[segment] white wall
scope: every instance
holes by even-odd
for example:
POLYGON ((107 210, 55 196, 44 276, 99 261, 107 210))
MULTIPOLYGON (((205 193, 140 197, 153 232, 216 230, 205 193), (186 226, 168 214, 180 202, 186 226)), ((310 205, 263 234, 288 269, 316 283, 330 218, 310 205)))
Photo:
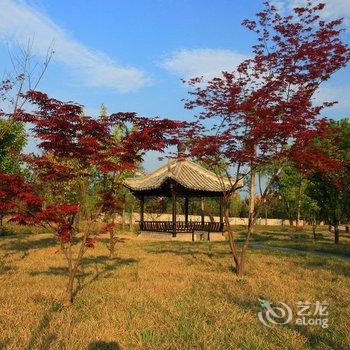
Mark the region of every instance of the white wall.
MULTIPOLYGON (((172 221, 172 214, 164 214, 144 213, 144 221, 172 221)), ((289 226, 289 220, 273 219, 269 219, 265 220, 265 218, 259 218, 257 222, 258 225, 279 226, 284 225, 289 226)), ((231 217, 229 222, 233 225, 248 225, 248 218, 231 217)), ((189 215, 189 221, 201 221, 201 215, 189 215)), ((134 212, 132 217, 133 224, 141 219, 139 213, 134 212)), ((130 214, 126 212, 125 219, 125 223, 129 225, 130 218, 130 214)), ((184 215, 180 214, 176 216, 178 221, 184 221, 185 219, 184 215)), ((117 222, 122 223, 122 217, 118 214, 117 222)), ((210 219, 209 216, 205 216, 205 221, 209 223, 210 219)), ((214 215, 214 220, 219 223, 219 217, 214 215)), ((299 223, 301 227, 303 224, 303 220, 301 219, 299 223)), ((295 225, 295 221, 293 224, 295 225)))

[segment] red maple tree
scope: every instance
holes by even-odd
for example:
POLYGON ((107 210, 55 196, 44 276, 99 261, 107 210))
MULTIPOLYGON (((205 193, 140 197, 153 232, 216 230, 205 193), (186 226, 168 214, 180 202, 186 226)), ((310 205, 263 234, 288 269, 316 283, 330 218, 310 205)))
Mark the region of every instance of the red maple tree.
POLYGON ((40 210, 42 203, 42 198, 36 194, 32 185, 26 181, 25 177, 20 174, 7 174, 3 172, 0 172, 0 229, 2 229, 3 223, 3 218, 7 215, 11 221, 11 219, 19 222, 27 222, 30 220, 34 221, 35 216, 38 210, 40 210))
POLYGON ((341 38, 341 18, 327 23, 321 19, 324 4, 313 5, 310 1, 303 7, 295 8, 290 15, 281 15, 276 7, 265 1, 263 10, 256 15, 256 20, 244 20, 242 24, 256 34, 257 42, 252 48, 252 57, 242 62, 234 72, 223 72, 221 76, 204 83, 201 77, 189 80, 191 98, 186 101, 186 109, 200 108, 196 129, 191 132, 191 155, 217 166, 225 162, 226 166, 234 169, 231 192, 236 190, 240 179, 250 177, 250 206, 247 233, 241 252, 237 248, 226 210, 226 222, 228 229, 230 246, 237 274, 243 275, 247 250, 254 225, 265 200, 287 160, 293 158, 299 161, 306 157, 319 161, 323 158, 322 167, 333 167, 337 162, 322 155, 320 148, 310 155, 303 151, 317 135, 321 135, 327 121, 318 117, 324 108, 330 106, 335 102, 326 102, 316 106, 312 98, 321 84, 329 79, 332 74, 346 65, 350 58, 350 50, 341 38), (274 171, 267 183, 258 203, 254 203, 254 186, 255 172, 263 166, 268 164, 274 166, 274 171))
POLYGON ((16 116, 17 120, 30 123, 33 135, 39 142, 40 155, 28 155, 26 159, 30 164, 39 188, 47 194, 42 207, 34 215, 31 213, 26 217, 25 213, 14 218, 21 222, 38 223, 52 229, 59 241, 61 250, 66 258, 69 274, 66 292, 68 301, 72 302, 74 294, 74 280, 84 255, 88 248, 93 247, 98 235, 109 232, 111 236, 112 254, 114 250, 114 242, 115 213, 120 209, 120 202, 115 194, 118 183, 118 176, 127 170, 132 170, 148 149, 162 151, 167 144, 175 142, 175 132, 183 123, 165 119, 160 121, 156 118, 144 118, 136 116, 135 113, 118 113, 94 119, 83 114, 82 106, 72 103, 66 103, 49 97, 43 93, 35 91, 28 91, 26 98, 36 108, 36 112, 19 111, 16 116), (106 180, 101 190, 101 196, 94 214, 90 219, 90 223, 82 228, 77 224, 77 218, 81 205, 79 192, 82 183, 89 183, 97 174, 106 180), (127 124, 133 125, 132 130, 116 140, 113 130, 127 124), (91 223, 103 217, 106 224, 98 230, 91 223))

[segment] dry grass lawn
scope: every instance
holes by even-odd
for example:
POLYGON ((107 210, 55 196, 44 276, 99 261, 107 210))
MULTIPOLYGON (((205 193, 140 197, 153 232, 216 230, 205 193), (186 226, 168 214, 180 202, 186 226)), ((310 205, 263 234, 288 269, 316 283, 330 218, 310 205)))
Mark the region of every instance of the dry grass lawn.
POLYGON ((69 350, 94 349, 327 349, 350 349, 350 248, 349 239, 345 240, 345 245, 335 249, 326 233, 320 234, 320 243, 312 243, 310 232, 295 233, 287 230, 260 228, 249 255, 247 274, 243 279, 237 279, 232 271, 227 242, 194 242, 152 241, 138 238, 133 234, 122 235, 125 241, 117 244, 117 258, 111 261, 107 257, 106 239, 102 238, 100 243, 86 255, 79 276, 78 290, 74 304, 68 307, 62 304, 62 294, 66 281, 64 260, 50 235, 44 233, 36 234, 22 233, 0 238, 0 349, 65 349, 69 350), (262 325, 256 315, 260 309, 258 298, 263 298, 275 303, 282 301, 289 304, 296 312, 296 301, 329 301, 329 328, 323 329, 318 326, 279 325, 269 328, 262 325))

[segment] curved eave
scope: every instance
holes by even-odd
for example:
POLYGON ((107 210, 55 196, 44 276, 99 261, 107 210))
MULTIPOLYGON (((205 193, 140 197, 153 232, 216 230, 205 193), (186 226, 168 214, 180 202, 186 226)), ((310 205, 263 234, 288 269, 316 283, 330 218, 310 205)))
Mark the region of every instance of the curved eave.
MULTIPOLYGON (((185 183, 183 181, 179 181, 179 179, 174 179, 173 177, 169 176, 165 178, 156 186, 141 187, 133 186, 125 181, 123 185, 131 191, 136 193, 139 192, 147 192, 160 190, 164 183, 168 180, 172 180, 180 185, 189 191, 200 192, 206 192, 214 194, 216 193, 231 192, 232 192, 233 188, 232 190, 231 184, 224 189, 214 189, 190 187, 185 183)), ((243 187, 243 182, 241 179, 236 186, 236 190, 239 189, 243 187)), ((132 179, 128 179, 131 180, 132 182, 132 179)))

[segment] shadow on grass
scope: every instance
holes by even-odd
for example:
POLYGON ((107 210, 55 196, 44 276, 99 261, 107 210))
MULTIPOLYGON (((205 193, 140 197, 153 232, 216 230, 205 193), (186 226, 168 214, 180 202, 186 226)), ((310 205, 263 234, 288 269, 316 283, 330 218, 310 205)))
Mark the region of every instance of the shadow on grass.
MULTIPOLYGON (((313 236, 312 232, 296 231, 279 232, 266 230, 266 231, 255 232, 252 236, 250 241, 257 242, 284 242, 288 243, 293 242, 313 242, 313 236)), ((326 237, 321 233, 316 233, 317 242, 327 241, 327 237, 326 237)), ((241 242, 245 240, 245 232, 239 232, 238 235, 237 242, 241 242)))
MULTIPOLYGON (((124 243, 129 240, 130 240, 130 238, 120 237, 116 236, 115 238, 116 244, 120 243, 124 243)), ((106 237, 102 237, 104 238, 99 238, 99 241, 104 244, 108 245, 110 243, 110 239, 106 237)))
POLYGON ((27 228, 25 229, 18 230, 17 228, 15 229, 14 229, 11 227, 4 226, 0 226, 0 237, 13 238, 27 236, 33 234, 31 230, 27 228))
POLYGON ((10 341, 7 337, 7 339, 3 340, 0 341, 0 349, 6 349, 10 343, 10 341))
MULTIPOLYGON (((291 266, 303 268, 311 270, 320 269, 327 270, 336 276, 341 275, 348 277, 350 276, 349 263, 350 265, 350 256, 343 250, 337 251, 333 251, 330 246, 329 251, 310 250, 313 247, 291 246, 274 246, 258 242, 251 242, 249 249, 248 254, 260 254, 283 259, 287 257, 290 261, 291 266)), ((144 247, 147 252, 151 254, 169 254, 184 257, 186 263, 190 265, 213 266, 217 270, 221 272, 228 271, 233 272, 231 262, 226 265, 222 265, 218 259, 225 257, 231 258, 231 253, 227 242, 158 242, 154 242, 144 247)), ((242 243, 238 242, 238 248, 240 249, 242 243)))
POLYGON ((320 256, 332 258, 337 258, 346 260, 350 260, 350 245, 341 244, 337 245, 328 243, 322 243, 318 242, 314 244, 315 243, 304 242, 306 243, 294 243, 278 244, 277 241, 274 245, 273 242, 264 245, 260 242, 251 242, 250 247, 255 250, 261 250, 262 252, 266 252, 266 250, 280 252, 288 254, 306 254, 309 256, 313 256, 315 257, 320 256))
POLYGON ((165 254, 183 257, 184 265, 191 266, 191 265, 200 266, 211 269, 218 270, 221 272, 226 271, 228 267, 223 266, 219 261, 213 262, 214 260, 232 256, 227 242, 166 242, 152 242, 142 247, 148 254, 159 255, 165 254))
POLYGON ((31 235, 37 239, 27 240, 29 239, 22 239, 24 235, 16 235, 17 239, 11 239, 11 241, 6 244, 2 245, 2 249, 12 252, 22 252, 22 258, 26 257, 29 253, 30 250, 46 248, 51 247, 57 244, 57 241, 55 237, 48 237, 36 238, 37 236, 31 235))
MULTIPOLYGON (((134 259, 123 259, 118 257, 111 259, 105 256, 99 256, 95 257, 83 258, 79 269, 76 275, 77 286, 74 292, 74 297, 82 290, 89 285, 101 278, 107 278, 112 275, 112 271, 119 267, 128 265, 138 262, 134 259), (93 271, 86 271, 86 267, 92 267, 93 271)), ((39 275, 52 275, 57 276, 68 275, 68 267, 51 267, 45 271, 37 271, 28 273, 32 276, 39 275)))
POLYGON ((327 270, 332 272, 334 276, 339 276, 350 277, 350 264, 344 264, 344 262, 340 262, 339 260, 333 260, 335 259, 330 260, 328 259, 322 258, 318 260, 315 257, 314 259, 310 261, 310 259, 305 259, 298 261, 293 261, 292 263, 297 267, 305 268, 314 270, 321 269, 327 270))
POLYGON ((119 350, 121 349, 118 343, 114 341, 109 342, 101 341, 98 341, 90 343, 87 350, 119 350))
POLYGON ((105 256, 99 256, 95 257, 83 258, 81 265, 81 269, 77 275, 77 279, 78 285, 75 290, 74 297, 76 296, 79 291, 101 278, 107 278, 112 276, 112 271, 120 267, 130 265, 138 262, 138 260, 130 258, 126 259, 121 258, 117 257, 111 259, 105 256), (84 269, 88 266, 93 266, 94 270, 94 273, 86 273, 84 269), (92 274, 93 278, 89 278, 92 274))
MULTIPOLYGON (((328 348, 337 350, 341 350, 345 349, 344 344, 342 344, 342 337, 338 342, 334 337, 334 332, 330 328, 326 329, 320 328, 316 328, 319 326, 299 326, 294 323, 295 319, 294 317, 289 324, 277 325, 272 327, 286 327, 292 332, 298 333, 301 336, 306 338, 308 343, 305 348, 312 349, 320 349, 326 346, 328 348)), ((258 321, 258 312, 262 310, 257 299, 255 303, 253 300, 244 300, 237 298, 233 295, 228 293, 225 293, 227 300, 231 303, 237 305, 244 310, 255 313, 258 321)), ((341 334, 336 335, 341 337, 341 334)), ((261 325, 261 327, 267 327, 262 325, 261 325)), ((270 345, 274 345, 272 342, 270 345)))
POLYGON ((197 255, 205 255, 211 259, 230 255, 230 251, 229 249, 228 242, 163 242, 155 242, 149 243, 143 247, 146 252, 152 254, 171 254, 181 256, 190 256, 194 257, 197 255))
MULTIPOLYGON (((87 286, 98 280, 100 278, 107 278, 111 276, 113 271, 118 268, 124 266, 130 265, 138 262, 139 261, 131 258, 127 259, 116 257, 112 259, 106 256, 99 256, 95 257, 87 257, 83 258, 81 262, 80 267, 76 275, 76 280, 78 284, 76 288, 74 294, 74 298, 77 293, 87 286), (92 268, 94 271, 86 271, 86 267, 92 268)), ((50 267, 45 271, 35 271, 29 272, 30 276, 44 275, 55 276, 60 276, 64 275, 68 276, 68 267, 50 267)))
POLYGON ((292 332, 296 332, 308 339, 308 349, 320 349, 325 347, 336 350, 343 350, 347 348, 345 344, 344 337, 342 333, 334 334, 334 329, 328 328, 324 329, 319 326, 295 325, 292 320, 292 322, 284 326, 288 327, 292 332), (339 337, 339 341, 335 339, 335 337, 339 337), (314 332, 310 331, 314 329, 314 332))
POLYGON ((52 304, 50 309, 44 314, 39 323, 36 329, 31 332, 32 334, 30 339, 25 349, 28 350, 45 350, 50 348, 51 343, 55 341, 57 337, 54 333, 46 331, 49 326, 51 321, 56 313, 61 311, 62 307, 56 300, 52 304))
MULTIPOLYGON (((18 268, 14 265, 10 263, 4 262, 6 261, 1 260, 0 263, 0 275, 4 274, 11 273, 15 272, 17 269, 18 268)), ((0 348, 1 350, 1 345, 0 348)))

